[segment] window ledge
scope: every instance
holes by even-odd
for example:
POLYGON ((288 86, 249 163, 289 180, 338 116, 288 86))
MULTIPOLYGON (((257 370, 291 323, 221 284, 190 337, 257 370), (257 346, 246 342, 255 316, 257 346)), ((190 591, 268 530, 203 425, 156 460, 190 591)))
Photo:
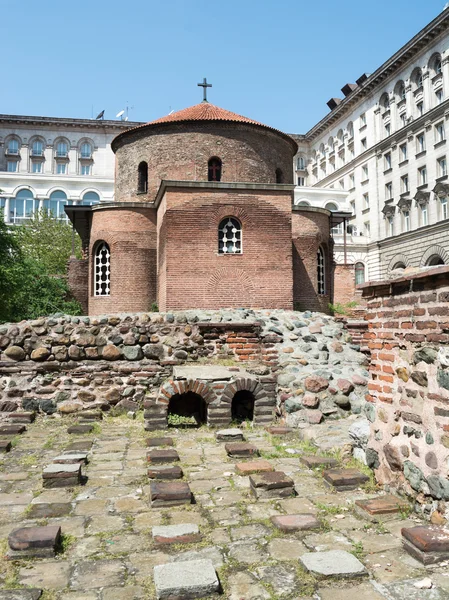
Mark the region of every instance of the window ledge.
POLYGON ((444 139, 434 144, 434 147, 435 149, 443 146, 446 144, 446 139, 444 139))
POLYGON ((420 152, 415 155, 415 158, 419 158, 426 155, 426 150, 424 150, 420 152))
POLYGON ((368 179, 362 180, 361 183, 363 185, 368 183, 369 181, 369 177, 368 179))
POLYGON ((389 167, 389 168, 383 171, 384 175, 389 173, 392 172, 392 167, 389 167))
POLYGON ((354 185, 353 187, 349 188, 349 190, 347 191, 351 192, 355 190, 356 189, 354 185))
POLYGON ((362 215, 366 214, 370 211, 370 207, 368 207, 362 210, 362 215))
POLYGON ((404 160, 400 162, 399 162, 398 166, 400 167, 404 166, 408 164, 408 159, 406 159, 404 160))
POLYGON ((447 174, 442 176, 441 176, 437 178, 436 177, 436 182, 440 182, 448 179, 448 175, 447 174))
POLYGON ((408 191, 405 191, 401 193, 400 192, 400 196, 401 198, 409 195, 410 194, 410 190, 406 190, 408 191))
POLYGON ((417 185, 417 190, 427 189, 426 188, 428 187, 428 183, 424 183, 426 184, 422 184, 418 186, 417 185))
POLYGON ((145 195, 149 192, 147 191, 136 191, 136 195, 145 195))
POLYGON ((389 199, 385 199, 385 204, 389 204, 393 202, 394 200, 394 198, 387 198, 389 199))
POLYGON ((360 132, 366 130, 367 126, 367 124, 363 124, 365 125, 362 125, 359 129, 360 132))

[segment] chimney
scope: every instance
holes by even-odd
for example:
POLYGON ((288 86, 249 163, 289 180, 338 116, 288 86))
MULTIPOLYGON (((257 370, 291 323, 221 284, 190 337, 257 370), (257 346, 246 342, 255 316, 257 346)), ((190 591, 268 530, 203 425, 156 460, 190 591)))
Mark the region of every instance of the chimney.
POLYGON ((331 98, 327 103, 327 104, 330 109, 330 110, 334 110, 342 101, 342 99, 340 98, 331 98))
POLYGON ((364 73, 356 80, 357 85, 360 86, 368 79, 369 75, 370 74, 364 73))
POLYGON ((349 83, 345 84, 341 90, 345 97, 346 97, 350 94, 358 87, 357 84, 356 84, 349 83))

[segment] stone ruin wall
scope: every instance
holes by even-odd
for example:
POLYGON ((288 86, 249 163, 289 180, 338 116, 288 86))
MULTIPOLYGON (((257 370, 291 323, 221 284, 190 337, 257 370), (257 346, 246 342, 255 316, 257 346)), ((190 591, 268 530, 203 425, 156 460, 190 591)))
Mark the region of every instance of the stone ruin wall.
POLYGON ((365 413, 371 422, 371 432, 367 452, 368 464, 374 468, 378 481, 403 491, 416 498, 419 508, 436 522, 444 514, 449 515, 445 503, 449 498, 449 267, 441 267, 391 281, 366 283, 360 286, 368 305, 366 319, 370 326, 365 338, 371 351, 371 375, 365 413))
POLYGON ((165 403, 166 416, 168 400, 167 388, 179 393, 191 390, 203 396, 209 406, 208 423, 218 425, 230 422, 230 402, 228 397, 232 390, 247 389, 255 395, 255 424, 264 424, 273 421, 276 402, 277 344, 281 338, 271 332, 262 336, 260 325, 253 320, 242 323, 221 323, 199 322, 196 314, 147 314, 97 317, 99 318, 59 316, 0 326, 0 419, 17 410, 35 411, 56 416, 94 409, 124 411, 145 408, 146 412, 161 413, 160 407, 165 403), (206 382, 176 382, 172 381, 173 367, 186 364, 220 364, 235 365, 235 380, 206 382), (251 381, 244 381, 239 373, 239 365, 254 374, 251 381))

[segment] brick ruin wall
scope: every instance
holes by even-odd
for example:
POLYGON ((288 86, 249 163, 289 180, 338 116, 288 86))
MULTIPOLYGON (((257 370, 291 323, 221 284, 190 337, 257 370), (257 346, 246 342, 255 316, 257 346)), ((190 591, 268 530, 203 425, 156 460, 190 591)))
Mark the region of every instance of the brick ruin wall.
POLYGON ((367 455, 369 465, 375 468, 376 477, 380 483, 389 485, 415 497, 422 510, 437 522, 438 514, 448 513, 445 503, 449 497, 449 267, 441 267, 391 281, 366 283, 360 287, 367 302, 367 319, 369 327, 365 340, 371 351, 371 376, 365 411, 371 423, 371 432, 367 455))
MULTIPOLYGON (((93 318, 83 317, 55 316, 16 324, 0 325, 0 416, 19 410, 33 410, 52 415, 70 414, 93 409, 109 410, 114 406, 116 411, 143 408, 151 412, 151 406, 160 403, 161 386, 173 385, 173 367, 185 364, 232 364, 236 372, 235 380, 220 382, 198 382, 204 386, 195 390, 208 396, 209 409, 208 420, 210 424, 226 424, 231 420, 229 396, 233 388, 255 392, 255 424, 272 422, 276 403, 277 346, 283 339, 273 333, 263 334, 257 322, 231 323, 198 322, 198 317, 192 316, 154 313, 93 318), (253 380, 246 382, 238 372, 240 367, 253 374, 253 380)), ((186 392, 195 382, 185 382, 186 392)))

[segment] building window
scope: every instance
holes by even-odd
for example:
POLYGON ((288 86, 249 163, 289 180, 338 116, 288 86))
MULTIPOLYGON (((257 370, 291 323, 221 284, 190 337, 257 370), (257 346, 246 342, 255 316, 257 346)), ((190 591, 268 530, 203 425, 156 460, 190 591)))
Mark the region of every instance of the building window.
POLYGON ((401 178, 401 193, 405 193, 409 192, 409 180, 408 175, 403 175, 401 178))
POLYGON ((90 192, 86 192, 83 196, 80 204, 82 205, 86 205, 88 206, 97 204, 100 202, 100 198, 97 192, 91 191, 90 192))
POLYGON ((17 139, 13 138, 8 141, 7 148, 7 154, 14 155, 18 155, 19 153, 19 142, 17 139))
POLYGON ((283 172, 280 168, 277 168, 275 174, 275 179, 277 184, 281 184, 284 183, 284 179, 283 172))
POLYGON ((80 153, 80 157, 86 159, 91 159, 92 157, 92 147, 90 143, 86 142, 85 142, 81 144, 80 153))
POLYGON ((421 225, 425 227, 428 223, 428 209, 427 204, 424 204, 420 206, 421 225))
POLYGON ((32 173, 42 173, 43 169, 42 168, 43 164, 42 161, 32 161, 32 173))
POLYGON ((361 284, 365 282, 365 266, 362 262, 357 262, 355 265, 355 283, 356 285, 361 284))
POLYGON ((438 177, 442 177, 447 175, 447 165, 446 156, 441 158, 437 160, 437 165, 438 177))
POLYGON ((12 161, 7 161, 7 172, 11 172, 10 173, 19 171, 18 170, 18 161, 16 160, 12 161))
POLYGON ((56 169, 57 174, 63 175, 61 174, 66 174, 67 170, 67 166, 66 163, 57 162, 56 169))
POLYGON ((110 296, 110 250, 108 245, 104 242, 100 242, 97 246, 94 255, 95 266, 94 267, 94 290, 95 296, 110 296))
POLYGON ((59 158, 67 158, 68 154, 68 145, 65 141, 61 141, 57 143, 56 150, 56 156, 59 158))
POLYGON ((416 136, 417 152, 418 153, 420 153, 426 150, 425 139, 425 134, 423 133, 421 133, 416 136))
POLYGON ((208 162, 208 181, 214 181, 218 182, 221 181, 222 171, 222 162, 220 158, 216 157, 211 157, 208 162))
POLYGON ((440 89, 435 92, 436 101, 437 105, 442 103, 444 95, 443 96, 443 91, 444 90, 440 89))
POLYGON ((366 181, 369 177, 369 175, 368 166, 364 165, 363 167, 362 165, 362 181, 366 181))
POLYGON ((317 253, 317 291, 319 295, 325 295, 325 260, 323 248, 320 246, 317 253))
POLYGON ((360 125, 361 127, 366 125, 366 114, 364 113, 363 112, 360 116, 360 125))
POLYGON ((141 161, 138 167, 138 180, 137 193, 146 193, 148 189, 148 165, 146 161, 141 161))
POLYGON ((390 216, 387 217, 387 235, 389 236, 393 236, 394 234, 394 217, 390 215, 390 216))
POLYGON ((418 169, 418 186, 427 184, 427 171, 426 167, 422 167, 418 169))
POLYGON ((350 185, 350 189, 354 188, 355 186, 355 178, 354 174, 350 174, 349 177, 350 185))
POLYGON ((218 250, 219 254, 242 254, 242 227, 240 221, 233 217, 227 217, 220 222, 218 232, 218 250))
POLYGON ((407 116, 405 112, 400 114, 401 127, 405 127, 407 124, 407 116))
POLYGON ((361 139, 361 144, 362 150, 366 150, 367 148, 367 140, 368 139, 365 138, 361 139))
POLYGON ((65 192, 61 190, 57 190, 52 192, 48 200, 44 200, 44 210, 50 215, 55 218, 59 219, 68 220, 68 218, 64 211, 64 207, 68 204, 67 196, 65 192))
POLYGON ((351 200, 350 203, 352 215, 355 215, 355 200, 351 200))
POLYGON ((364 209, 370 208, 368 207, 370 206, 369 199, 369 195, 370 194, 367 193, 363 194, 363 201, 364 209))
POLYGON ((435 125, 435 142, 437 143, 445 140, 445 129, 444 124, 445 123, 441 122, 435 125))
POLYGON ((384 155, 385 169, 386 170, 391 169, 392 165, 391 157, 391 153, 388 153, 384 155))
POLYGON ((399 150, 400 162, 406 161, 408 156, 407 149, 407 144, 405 143, 399 146, 399 150))
POLYGON ((391 124, 389 123, 385 123, 384 128, 386 137, 388 137, 391 133, 391 124))
POLYGON ((81 175, 85 176, 89 176, 91 173, 91 165, 81 165, 81 175))
POLYGON ((305 186, 305 178, 303 177, 298 177, 297 180, 298 183, 296 184, 299 186, 305 186))
POLYGON ((406 210, 403 213, 403 217, 404 231, 406 232, 410 231, 410 211, 406 210))
POLYGON ((389 183, 385 184, 385 199, 388 200, 392 199, 393 197, 393 185, 390 181, 389 183))
POLYGON ((424 109, 423 102, 418 102, 416 106, 417 108, 418 115, 421 116, 423 115, 424 109))
POLYGON ((364 233, 366 237, 370 237, 370 222, 368 221, 369 222, 364 222, 364 233))
POLYGON ((32 144, 31 151, 31 155, 34 157, 42 157, 44 152, 44 148, 43 143, 41 140, 34 140, 32 144))
POLYGON ((398 92, 399 100, 405 100, 406 98, 406 91, 404 83, 402 83, 399 85, 398 92))
POLYGON ((305 161, 304 157, 300 156, 302 157, 298 157, 297 162, 297 169, 300 170, 305 170, 305 161))
POLYGON ((22 189, 17 193, 15 198, 10 198, 10 216, 9 220, 13 223, 21 223, 32 218, 37 210, 38 204, 30 190, 22 189))
POLYGON ((447 219, 448 217, 448 201, 447 197, 440 198, 441 212, 442 219, 447 219))

